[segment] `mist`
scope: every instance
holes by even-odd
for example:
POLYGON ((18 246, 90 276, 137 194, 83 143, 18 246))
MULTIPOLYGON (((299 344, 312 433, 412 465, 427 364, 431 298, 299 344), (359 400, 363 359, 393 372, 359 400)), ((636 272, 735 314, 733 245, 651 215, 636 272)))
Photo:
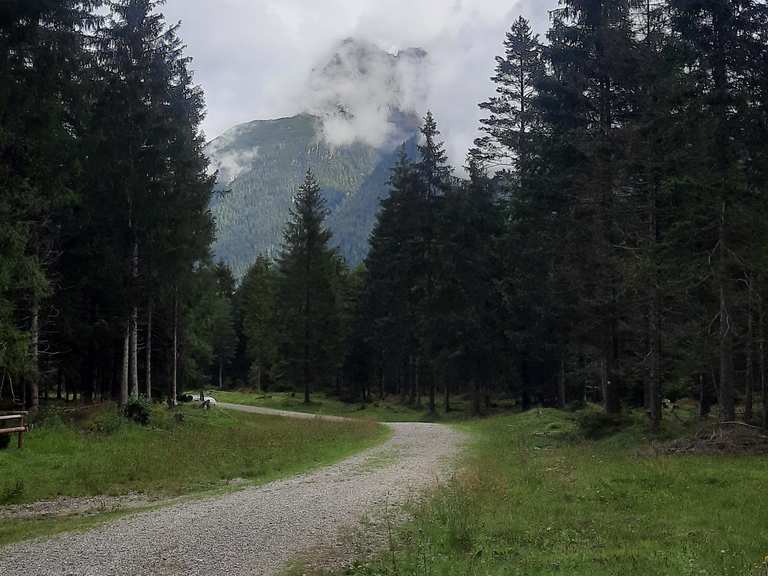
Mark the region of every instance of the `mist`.
POLYGON ((307 111, 323 117, 326 136, 331 144, 344 144, 358 139, 378 146, 396 138, 388 112, 393 106, 420 115, 430 108, 436 116, 452 163, 460 167, 476 136, 481 115, 477 105, 493 94, 494 57, 500 54, 505 33, 520 14, 530 19, 538 33, 546 32, 549 11, 556 6, 556 0, 382 0, 375 2, 352 0, 222 0, 213 4, 208 0, 169 0, 162 9, 169 22, 182 21, 181 34, 194 61, 195 79, 205 89, 209 113, 203 127, 209 140, 238 124, 254 120, 284 117, 307 111), (383 50, 389 55, 384 59, 372 58, 372 73, 366 82, 356 82, 353 75, 334 88, 317 74, 348 37, 383 50), (421 48, 427 53, 423 58, 402 57, 410 48, 421 48), (346 110, 332 110, 333 98, 344 100, 346 110))

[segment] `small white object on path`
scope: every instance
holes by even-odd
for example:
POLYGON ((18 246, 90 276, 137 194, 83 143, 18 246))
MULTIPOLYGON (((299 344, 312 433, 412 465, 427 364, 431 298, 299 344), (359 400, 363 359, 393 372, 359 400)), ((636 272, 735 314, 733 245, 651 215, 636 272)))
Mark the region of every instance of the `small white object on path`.
MULTIPOLYGON (((28 541, 0 548, 0 576, 270 576, 279 574, 290 562, 317 549, 348 548, 348 531, 358 529, 367 513, 379 514, 384 508, 398 507, 428 488, 450 472, 452 461, 463 443, 463 434, 441 424, 391 423, 393 434, 386 442, 336 464, 309 473, 220 496, 187 501, 152 511, 135 514, 82 533, 68 533, 48 539, 28 541)), ((269 415, 334 420, 338 418, 219 403, 219 407, 269 415)))

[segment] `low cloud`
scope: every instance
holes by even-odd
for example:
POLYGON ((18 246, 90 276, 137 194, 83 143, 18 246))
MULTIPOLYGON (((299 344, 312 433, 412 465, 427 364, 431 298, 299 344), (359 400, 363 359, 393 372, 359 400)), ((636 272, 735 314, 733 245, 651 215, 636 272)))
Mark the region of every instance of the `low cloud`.
MULTIPOLYGON (((327 62, 343 38, 362 39, 394 55, 415 45, 429 53, 426 67, 395 65, 398 90, 393 95, 365 89, 356 93, 354 83, 344 82, 340 88, 356 113, 351 123, 334 114, 326 115, 327 138, 340 143, 363 136, 370 142, 385 142, 388 137, 385 112, 393 102, 410 109, 430 108, 435 113, 452 162, 459 167, 476 135, 481 114, 476 105, 493 94, 494 88, 489 80, 495 67, 494 57, 501 53, 504 35, 518 15, 527 16, 542 35, 548 24, 548 11, 557 6, 557 0, 271 0, 168 0, 162 9, 171 23, 182 19, 181 34, 194 61, 195 78, 205 90, 209 113, 203 128, 210 139, 235 125, 254 120, 291 116, 307 108, 323 110, 321 102, 333 93, 323 89, 324 97, 308 98, 306 89, 319 63, 327 62)), ((388 85, 388 67, 384 65, 373 85, 388 85)))
POLYGON ((325 139, 332 145, 339 146, 360 142, 379 148, 395 146, 405 137, 402 113, 419 116, 425 110, 428 99, 427 66, 427 53, 420 49, 412 48, 392 54, 366 40, 349 38, 339 43, 312 69, 303 94, 303 110, 322 118, 325 139))

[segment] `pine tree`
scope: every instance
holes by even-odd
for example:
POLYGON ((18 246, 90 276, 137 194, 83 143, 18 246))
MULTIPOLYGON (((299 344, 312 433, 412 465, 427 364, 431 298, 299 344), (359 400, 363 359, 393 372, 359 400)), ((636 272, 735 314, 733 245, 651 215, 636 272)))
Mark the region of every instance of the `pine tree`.
POLYGON ((338 348, 338 315, 336 294, 334 293, 335 253, 329 246, 331 235, 323 223, 328 213, 319 185, 309 170, 302 185, 295 196, 290 218, 284 230, 283 246, 278 265, 280 274, 278 294, 280 328, 282 332, 281 353, 291 380, 302 385, 305 403, 309 403, 313 386, 328 378, 340 361, 333 354, 338 348))
POLYGON ((435 301, 437 278, 437 252, 439 248, 439 240, 436 230, 440 214, 442 199, 451 186, 451 173, 443 143, 438 140, 440 133, 433 115, 429 111, 425 116, 422 128, 423 143, 418 146, 419 160, 415 166, 422 198, 421 229, 419 237, 422 266, 422 275, 417 284, 417 288, 421 291, 422 307, 418 312, 419 336, 423 357, 423 366, 429 389, 429 410, 434 413, 436 408, 436 395, 435 352, 433 343, 435 332, 433 321, 438 313, 435 301))
POLYGON ((519 177, 527 172, 529 156, 534 152, 530 134, 536 130, 538 123, 534 102, 538 83, 544 74, 544 62, 538 36, 533 33, 529 22, 521 16, 512 26, 504 42, 505 54, 496 58, 496 72, 492 80, 496 86, 496 96, 480 104, 480 108, 488 112, 489 116, 481 120, 481 129, 487 135, 475 141, 476 150, 473 155, 487 166, 512 168, 519 177))
POLYGON ((265 257, 260 255, 246 274, 238 291, 238 297, 243 336, 245 340, 246 352, 253 386, 258 390, 262 390, 265 377, 269 376, 276 361, 278 342, 276 336, 277 329, 275 315, 277 280, 273 264, 265 257))
POLYGON ((403 147, 390 179, 390 194, 382 200, 378 218, 370 239, 370 247, 366 263, 367 277, 362 299, 363 324, 368 327, 366 339, 378 356, 383 379, 397 383, 397 389, 404 398, 416 403, 419 395, 417 378, 413 367, 418 350, 417 313, 423 296, 417 288, 417 282, 423 273, 423 253, 420 242, 424 199, 420 191, 418 173, 403 147))

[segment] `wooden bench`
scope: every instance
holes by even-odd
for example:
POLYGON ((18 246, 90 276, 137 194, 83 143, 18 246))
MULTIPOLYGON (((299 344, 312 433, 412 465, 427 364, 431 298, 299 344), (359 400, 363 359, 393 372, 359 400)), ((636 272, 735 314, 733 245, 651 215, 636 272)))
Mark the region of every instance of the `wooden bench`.
POLYGON ((27 418, 28 412, 17 412, 19 413, 5 414, 0 413, 0 436, 7 435, 18 434, 18 448, 23 449, 23 434, 28 431, 27 418))

